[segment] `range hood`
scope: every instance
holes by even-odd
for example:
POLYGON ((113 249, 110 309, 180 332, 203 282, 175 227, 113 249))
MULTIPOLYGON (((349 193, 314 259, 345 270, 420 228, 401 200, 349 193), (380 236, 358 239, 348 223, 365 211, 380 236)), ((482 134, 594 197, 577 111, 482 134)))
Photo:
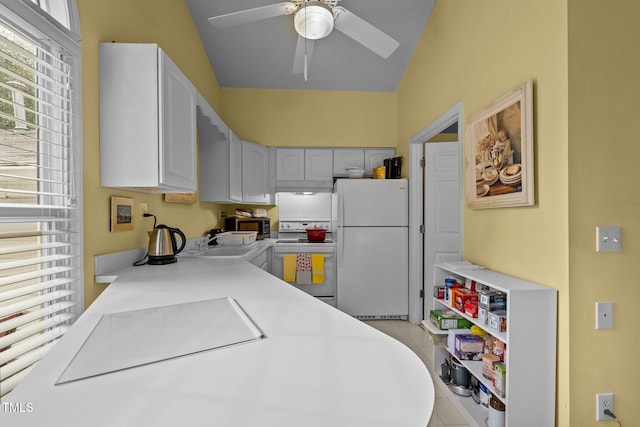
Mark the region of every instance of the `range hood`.
POLYGON ((298 181, 299 180, 293 181, 282 180, 280 181, 276 181, 276 192, 305 192, 328 193, 333 193, 333 180, 323 181, 308 180, 298 181))

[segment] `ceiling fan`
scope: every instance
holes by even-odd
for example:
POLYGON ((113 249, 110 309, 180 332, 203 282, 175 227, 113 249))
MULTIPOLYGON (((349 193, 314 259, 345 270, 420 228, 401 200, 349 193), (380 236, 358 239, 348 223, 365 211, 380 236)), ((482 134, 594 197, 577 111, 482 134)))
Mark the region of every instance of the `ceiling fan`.
POLYGON ((298 35, 293 67, 293 74, 303 73, 306 82, 307 76, 308 63, 313 52, 315 40, 321 39, 329 35, 334 28, 384 58, 388 58, 399 46, 399 42, 356 15, 342 7, 337 5, 340 0, 294 0, 283 2, 212 17, 208 19, 209 23, 217 28, 222 28, 254 22, 274 17, 286 15, 293 15, 294 27, 298 35))

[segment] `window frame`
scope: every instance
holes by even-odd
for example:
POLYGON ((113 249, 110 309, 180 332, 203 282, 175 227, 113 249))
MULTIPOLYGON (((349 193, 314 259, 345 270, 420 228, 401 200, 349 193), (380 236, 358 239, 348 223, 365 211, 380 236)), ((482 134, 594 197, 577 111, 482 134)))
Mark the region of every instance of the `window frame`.
MULTIPOLYGON (((79 32, 79 20, 75 0, 42 0, 59 8, 67 4, 70 30, 66 28, 59 22, 30 0, 0 0, 0 14, 3 24, 13 27, 17 32, 35 40, 50 40, 49 44, 56 45, 56 50, 63 53, 71 68, 71 80, 73 87, 71 93, 72 116, 69 139, 71 147, 70 154, 70 160, 74 163, 70 168, 73 175, 72 182, 75 189, 74 194, 78 208, 73 210, 72 219, 78 228, 77 244, 75 252, 78 265, 76 276, 76 286, 73 298, 76 304, 72 311, 75 318, 84 312, 84 278, 83 193, 82 171, 83 167, 82 154, 82 111, 81 48, 79 32)), ((4 207, 0 206, 0 216, 23 217, 27 220, 34 217, 34 209, 14 207, 4 207)))

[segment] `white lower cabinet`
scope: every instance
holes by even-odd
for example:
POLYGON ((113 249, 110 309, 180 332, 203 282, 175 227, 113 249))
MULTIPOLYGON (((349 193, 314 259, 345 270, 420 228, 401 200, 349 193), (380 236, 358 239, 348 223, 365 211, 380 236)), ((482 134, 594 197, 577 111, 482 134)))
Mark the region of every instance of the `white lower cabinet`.
POLYGON ((259 250, 257 254, 247 261, 256 266, 269 273, 273 272, 271 268, 272 258, 272 246, 268 246, 263 249, 259 250))
MULTIPOLYGON (((543 427, 555 425, 556 403, 556 348, 557 290, 485 269, 463 268, 460 263, 445 263, 435 266, 435 286, 443 286, 446 278, 455 278, 462 283, 474 281, 476 286, 483 285, 506 294, 506 332, 499 332, 478 319, 452 307, 448 302, 433 296, 435 310, 452 310, 486 331, 506 347, 504 361, 506 368, 506 392, 504 397, 499 397, 491 381, 483 376, 482 361, 460 361, 479 381, 505 405, 505 427, 543 427)), ((435 375, 434 381, 465 417, 470 426, 481 427, 488 425, 489 409, 481 404, 476 403, 472 397, 463 397, 453 392, 453 387, 444 383, 439 376, 442 363, 451 356, 455 357, 454 350, 446 346, 448 332, 437 329, 428 319, 423 321, 424 326, 434 338, 433 368, 435 375)))

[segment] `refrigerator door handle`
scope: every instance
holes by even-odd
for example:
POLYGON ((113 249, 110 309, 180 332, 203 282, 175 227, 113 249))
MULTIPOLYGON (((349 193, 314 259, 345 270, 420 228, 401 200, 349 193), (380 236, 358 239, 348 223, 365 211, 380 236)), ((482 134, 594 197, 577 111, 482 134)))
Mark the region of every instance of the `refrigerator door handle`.
POLYGON ((341 190, 338 193, 338 241, 338 267, 341 268, 343 267, 344 259, 344 244, 345 246, 344 237, 344 232, 343 228, 344 224, 344 194, 341 190))
POLYGON ((338 267, 341 268, 343 267, 344 259, 344 231, 342 226, 338 226, 338 246, 339 244, 338 253, 338 267))

